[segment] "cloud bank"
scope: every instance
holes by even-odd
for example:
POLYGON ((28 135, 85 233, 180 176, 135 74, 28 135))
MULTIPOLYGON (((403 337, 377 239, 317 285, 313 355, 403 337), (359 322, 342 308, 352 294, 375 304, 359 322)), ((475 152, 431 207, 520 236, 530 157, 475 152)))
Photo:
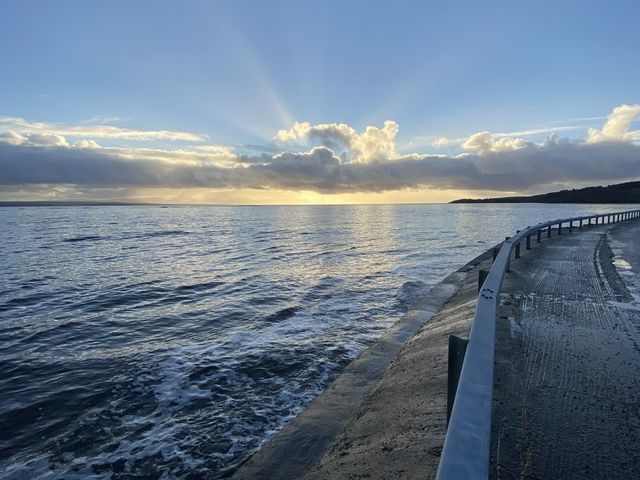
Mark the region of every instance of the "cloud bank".
POLYGON ((44 133, 71 137, 102 138, 134 140, 144 141, 153 140, 185 141, 194 142, 205 141, 204 136, 188 132, 163 130, 139 130, 122 128, 109 125, 88 125, 98 118, 97 117, 76 126, 70 126, 40 122, 29 122, 24 119, 17 117, 0 116, 0 128, 17 133, 29 135, 44 133))
MULTIPOLYGON (((640 177, 640 131, 631 130, 632 122, 640 116, 640 105, 621 105, 613 110, 601 129, 590 129, 583 139, 571 141, 552 133, 545 142, 537 143, 515 136, 478 132, 464 139, 460 155, 413 154, 399 155, 394 142, 400 126, 389 120, 381 127, 370 126, 360 133, 347 124, 322 124, 296 123, 289 129, 276 132, 272 144, 279 152, 256 155, 239 154, 231 147, 199 144, 173 149, 118 147, 103 147, 93 139, 109 138, 164 139, 201 142, 204 137, 184 132, 128 130, 115 127, 81 125, 63 128, 52 124, 5 121, 4 132, 0 127, 0 186, 71 185, 81 188, 181 188, 300 190, 328 193, 383 192, 396 190, 424 188, 515 192, 531 190, 543 185, 616 181, 640 177), (66 137, 82 138, 72 143, 66 137)), ((445 146, 446 138, 439 141, 445 146)))

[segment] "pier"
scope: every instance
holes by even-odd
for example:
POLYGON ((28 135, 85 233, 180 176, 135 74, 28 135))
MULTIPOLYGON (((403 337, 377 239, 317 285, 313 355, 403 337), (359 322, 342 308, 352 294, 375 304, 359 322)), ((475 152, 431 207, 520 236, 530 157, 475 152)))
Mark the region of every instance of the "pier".
POLYGON ((631 302, 631 294, 611 264, 607 233, 614 225, 639 219, 640 212, 635 210, 594 216, 555 220, 524 229, 504 242, 481 288, 442 455, 436 479, 488 479, 491 471, 494 478, 628 478, 638 473, 637 451, 640 444, 638 413, 640 402, 638 375, 640 364, 640 317, 631 302), (562 238, 533 253, 525 263, 522 257, 522 241, 530 251, 532 236, 540 245, 543 231, 550 240, 554 234, 562 238), (494 376, 495 351, 499 351, 500 376, 494 376), (506 315, 498 313, 498 307, 513 307, 506 315), (498 323, 502 326, 500 336, 495 336, 498 323))
POLYGON ((640 477, 640 303, 636 303, 611 261, 611 244, 625 250, 624 257, 639 265, 640 222, 630 222, 611 229, 606 224, 588 229, 576 235, 565 235, 534 254, 512 263, 512 272, 506 276, 502 289, 502 299, 497 321, 491 476, 498 479, 533 478, 629 479, 640 477))
POLYGON ((390 335, 360 356, 318 399, 234 474, 234 478, 379 479, 423 478, 458 479, 636 478, 640 469, 640 305, 633 295, 640 283, 633 273, 640 270, 640 210, 551 221, 525 228, 452 274, 402 319, 390 335), (469 340, 451 344, 466 345, 466 353, 451 356, 450 336, 469 340), (457 389, 451 382, 454 358, 463 358, 457 389), (622 253, 628 264, 615 268, 612 262, 612 249, 622 253), (382 357, 371 370, 359 362, 382 357), (404 331, 402 337, 393 337, 393 332, 404 331))

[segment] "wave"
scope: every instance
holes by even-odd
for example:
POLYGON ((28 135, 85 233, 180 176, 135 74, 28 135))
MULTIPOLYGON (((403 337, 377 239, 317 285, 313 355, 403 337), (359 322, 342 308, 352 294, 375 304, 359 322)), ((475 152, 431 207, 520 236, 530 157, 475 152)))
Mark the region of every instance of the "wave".
POLYGON ((175 288, 176 293, 181 293, 192 292, 197 293, 209 290, 214 289, 219 286, 224 285, 224 282, 218 281, 208 281, 210 282, 205 282, 188 285, 181 285, 175 288))
POLYGON ((282 321, 287 319, 293 316, 300 310, 300 306, 290 306, 292 307, 287 307, 280 310, 264 318, 265 321, 271 323, 282 321))
POLYGON ((400 288, 396 296, 396 299, 399 304, 401 311, 406 311, 418 303, 418 302, 428 291, 429 285, 421 281, 406 281, 400 288))
POLYGON ((81 236, 63 239, 62 241, 66 243, 88 242, 104 240, 107 238, 105 237, 100 236, 96 235, 87 235, 85 236, 81 236))

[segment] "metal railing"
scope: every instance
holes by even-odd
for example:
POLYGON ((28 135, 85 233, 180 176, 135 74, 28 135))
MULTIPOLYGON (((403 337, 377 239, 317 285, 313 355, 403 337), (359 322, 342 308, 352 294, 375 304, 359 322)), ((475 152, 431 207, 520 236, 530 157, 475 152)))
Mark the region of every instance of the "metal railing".
POLYGON ((551 237, 552 230, 561 236, 565 227, 570 232, 576 229, 582 230, 585 226, 612 223, 640 218, 640 210, 625 211, 554 220, 529 227, 506 240, 498 252, 494 252, 494 262, 479 292, 476 309, 449 422, 437 474, 437 480, 487 479, 489 475, 491 447, 491 433, 496 319, 500 296, 500 291, 505 274, 508 269, 512 250, 515 258, 520 258, 520 245, 524 240, 527 249, 531 249, 531 239, 535 238, 537 243, 541 243, 543 234, 551 237))

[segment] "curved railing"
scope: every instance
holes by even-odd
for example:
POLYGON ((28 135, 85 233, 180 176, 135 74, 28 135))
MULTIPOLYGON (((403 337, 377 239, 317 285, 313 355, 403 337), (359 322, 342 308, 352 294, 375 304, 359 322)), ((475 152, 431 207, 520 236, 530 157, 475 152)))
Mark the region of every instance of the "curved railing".
POLYGON ((493 384, 496 318, 501 286, 511 258, 511 251, 515 252, 515 258, 519 258, 521 242, 525 241, 528 250, 533 236, 539 244, 544 233, 551 237, 552 230, 562 235, 564 226, 571 232, 576 228, 581 230, 584 226, 620 222, 640 217, 640 210, 627 211, 554 220, 529 227, 506 240, 496 255, 494 250, 494 262, 479 292, 475 314, 472 324, 468 343, 436 478, 439 480, 488 479, 490 462, 493 384))

